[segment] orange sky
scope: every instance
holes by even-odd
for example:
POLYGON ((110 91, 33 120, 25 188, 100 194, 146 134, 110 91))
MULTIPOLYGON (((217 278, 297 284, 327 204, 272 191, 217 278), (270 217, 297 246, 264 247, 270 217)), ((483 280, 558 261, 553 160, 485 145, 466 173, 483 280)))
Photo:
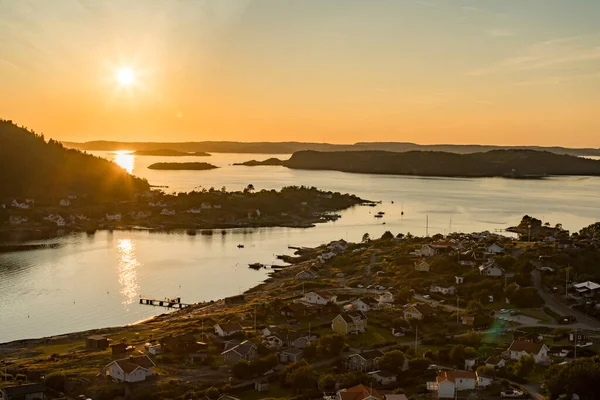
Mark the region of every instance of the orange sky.
POLYGON ((385 1, 335 0, 306 0, 295 2, 268 0, 171 1, 151 0, 140 2, 72 0, 0 2, 0 116, 62 140, 185 141, 220 140, 261 141, 309 141, 343 143, 362 141, 406 141, 429 143, 529 144, 600 147, 600 30, 596 23, 600 14, 600 2, 548 0, 426 0, 385 1), (130 66, 137 75, 132 86, 119 85, 116 78, 119 68, 130 66))

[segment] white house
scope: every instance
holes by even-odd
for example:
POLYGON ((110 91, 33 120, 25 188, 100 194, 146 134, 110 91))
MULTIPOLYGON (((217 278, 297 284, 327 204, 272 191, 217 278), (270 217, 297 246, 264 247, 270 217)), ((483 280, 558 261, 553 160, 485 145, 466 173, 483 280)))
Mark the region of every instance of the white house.
POLYGON ((436 285, 432 285, 430 288, 430 292, 443 294, 444 295, 454 295, 456 290, 455 286, 445 287, 436 285))
POLYGON ((575 284, 573 286, 578 294, 582 296, 591 297, 595 295, 598 291, 599 288, 600 290, 600 285, 594 282, 590 281, 586 281, 581 283, 575 284))
POLYGON ((394 301, 394 297, 392 293, 390 292, 384 292, 379 295, 379 302, 382 303, 393 303, 394 301))
POLYGON ((210 203, 208 203, 202 202, 200 207, 202 208, 200 209, 211 209, 212 207, 210 203))
POLYGON ((483 275, 494 277, 500 277, 504 275, 505 271, 496 264, 495 262, 491 261, 479 267, 480 274, 483 275))
POLYGON ((239 332, 243 331, 243 327, 238 323, 222 323, 224 324, 219 324, 215 325, 215 332, 218 336, 222 337, 226 337, 236 333, 239 332))
POLYGON ((167 203, 159 201, 155 202, 150 202, 147 204, 151 207, 166 207, 167 205, 167 203))
POLYGON ((495 356, 490 356, 485 362, 487 367, 492 367, 498 369, 503 368, 506 364, 505 360, 499 357, 495 356))
POLYGON ((464 366, 465 370, 467 370, 472 371, 475 366, 477 362, 477 359, 473 358, 466 358, 464 362, 464 366))
POLYGON ((335 257, 337 254, 333 252, 325 252, 318 256, 318 258, 321 262, 325 262, 335 257))
POLYGON ((416 255, 420 256, 421 257, 430 257, 434 256, 438 253, 437 252, 435 248, 427 244, 425 244, 419 250, 415 251, 416 255))
POLYGON ((163 208, 161 211, 161 215, 170 216, 177 214, 175 210, 166 209, 168 208, 163 208))
POLYGON ((487 387, 493 384, 494 379, 493 376, 488 375, 480 373, 481 372, 476 372, 477 382, 477 386, 482 388, 487 387))
POLYGON ((19 203, 16 199, 14 199, 11 204, 12 207, 23 209, 29 209, 30 207, 30 206, 27 202, 27 201, 23 203, 19 203))
POLYGON ((120 213, 117 213, 113 214, 106 214, 105 216, 108 221, 120 221, 121 219, 121 215, 120 213))
POLYGON ((68 199, 61 199, 59 202, 59 206, 63 207, 67 207, 71 206, 71 200, 67 198, 68 199))
POLYGON ((499 254, 504 253, 505 249, 498 244, 497 242, 486 248, 487 253, 494 254, 499 254))
POLYGON ((455 282, 457 285, 460 284, 464 283, 464 277, 460 276, 455 276, 455 282))
POLYGON ((352 306, 353 306, 354 310, 358 311, 367 312, 379 308, 379 303, 377 300, 370 298, 361 298, 363 299, 358 299, 351 302, 352 306))
POLYGON ((548 353, 549 349, 545 344, 526 341, 520 340, 514 340, 508 350, 512 360, 518 360, 521 356, 532 355, 536 362, 537 363, 543 363, 549 361, 548 353))
POLYGON ((10 216, 9 217, 9 224, 14 225, 21 225, 19 224, 24 223, 28 222, 28 218, 26 217, 16 215, 12 215, 10 216))
POLYGON ((155 366, 154 362, 144 355, 135 357, 133 356, 111 362, 105 368, 105 374, 120 382, 136 382, 143 381, 148 377, 152 376, 153 367, 155 366))
POLYGON ((438 398, 455 398, 455 392, 466 390, 475 390, 476 375, 474 372, 468 371, 456 371, 440 371, 435 382, 431 382, 427 385, 429 390, 437 391, 438 395, 438 398))
POLYGON ((326 291, 320 292, 310 292, 305 294, 302 300, 303 301, 310 304, 325 305, 329 303, 336 303, 337 299, 337 296, 331 293, 326 291))
POLYGON ((188 213, 193 214, 201 214, 201 211, 203 211, 199 208, 191 208, 187 210, 188 213))

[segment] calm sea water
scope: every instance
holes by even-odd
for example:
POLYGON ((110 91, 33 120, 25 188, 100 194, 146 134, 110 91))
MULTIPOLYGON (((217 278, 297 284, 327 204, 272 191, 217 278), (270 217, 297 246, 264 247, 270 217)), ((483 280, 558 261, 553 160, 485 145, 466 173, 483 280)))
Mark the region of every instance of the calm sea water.
MULTIPOLYGON (((230 164, 253 159, 263 160, 273 155, 219 154, 203 158, 137 157, 124 153, 93 152, 113 160, 136 175, 147 178, 152 185, 170 186, 166 191, 188 191, 200 186, 240 190, 251 182, 257 190, 277 188, 288 185, 306 185, 328 190, 353 193, 367 199, 384 201, 378 208, 357 207, 344 211, 341 219, 309 229, 269 228, 249 230, 228 230, 226 235, 188 236, 183 233, 153 233, 141 231, 98 232, 92 237, 77 234, 56 240, 61 248, 0 255, 0 343, 23 338, 32 338, 94 328, 127 324, 165 312, 163 308, 137 305, 139 296, 158 298, 179 296, 185 302, 196 302, 221 298, 240 293, 265 279, 265 272, 250 270, 246 264, 254 262, 273 263, 277 254, 289 254, 288 246, 313 246, 341 238, 358 242, 364 233, 379 236, 387 231, 425 235, 428 215, 430 234, 452 231, 476 231, 501 229, 518 222, 523 215, 529 214, 553 223, 561 222, 566 229, 576 230, 600 220, 600 178, 572 177, 535 180, 423 178, 377 175, 348 174, 339 172, 290 170, 282 167, 243 167, 230 164), (208 161, 222 168, 208 171, 166 171, 150 170, 146 167, 156 161, 208 161), (372 216, 378 211, 385 211, 385 217, 379 221, 372 216), (245 244, 244 250, 236 248, 239 243, 245 244)), ((275 155, 285 159, 289 155, 275 155)))

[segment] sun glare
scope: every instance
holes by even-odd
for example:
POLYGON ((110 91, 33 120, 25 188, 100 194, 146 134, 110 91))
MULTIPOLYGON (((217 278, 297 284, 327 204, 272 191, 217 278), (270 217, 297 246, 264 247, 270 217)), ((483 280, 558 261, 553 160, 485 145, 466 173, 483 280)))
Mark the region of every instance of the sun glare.
POLYGON ((117 70, 117 79, 118 83, 125 86, 129 86, 135 82, 135 71, 131 68, 127 67, 123 67, 117 70))

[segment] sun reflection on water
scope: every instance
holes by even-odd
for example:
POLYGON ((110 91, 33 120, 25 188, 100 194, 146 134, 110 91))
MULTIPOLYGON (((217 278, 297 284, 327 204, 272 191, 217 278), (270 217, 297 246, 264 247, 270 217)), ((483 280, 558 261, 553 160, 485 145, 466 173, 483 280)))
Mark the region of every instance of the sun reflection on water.
POLYGON ((138 273, 137 268, 140 264, 136 259, 134 242, 130 239, 119 239, 117 246, 118 252, 118 278, 121 285, 121 290, 120 292, 125 298, 122 304, 127 305, 132 304, 137 298, 139 294, 138 273))
POLYGON ((135 157, 131 151, 124 150, 120 150, 115 152, 115 157, 114 162, 124 169, 129 173, 133 172, 135 157))

